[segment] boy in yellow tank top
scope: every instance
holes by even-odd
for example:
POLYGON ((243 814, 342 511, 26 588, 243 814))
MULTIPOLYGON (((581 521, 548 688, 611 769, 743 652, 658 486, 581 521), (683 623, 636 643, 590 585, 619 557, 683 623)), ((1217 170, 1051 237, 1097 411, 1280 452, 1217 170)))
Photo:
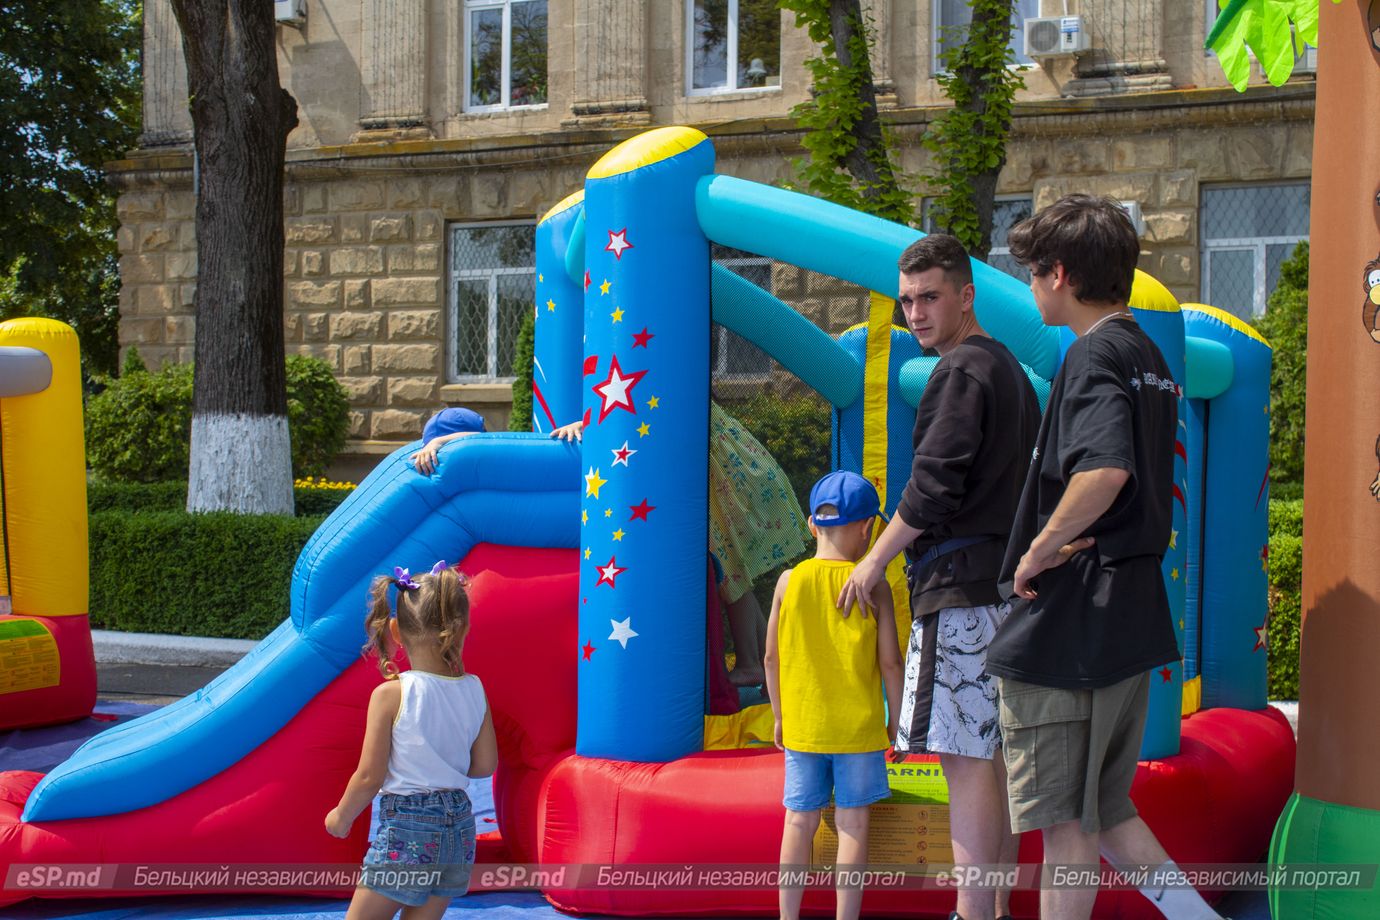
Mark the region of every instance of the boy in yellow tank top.
MULTIPOLYGON (((835 471, 817 481, 810 494, 810 529, 817 541, 816 555, 782 574, 776 586, 768 625, 765 665, 775 720, 775 742, 785 753, 785 821, 781 852, 781 866, 801 867, 811 862, 811 844, 823 810, 833 796, 838 837, 837 918, 858 917, 862 891, 844 867, 866 863, 869 804, 889 797, 885 753, 896 737, 903 670, 895 629, 878 629, 878 623, 894 622, 889 588, 883 581, 874 594, 878 617, 839 617, 834 602, 856 563, 867 551, 873 521, 880 511, 877 491, 866 479, 849 471, 835 471), (882 694, 893 703, 888 713, 882 694)), ((798 918, 803 888, 783 885, 780 892, 781 918, 798 918)))

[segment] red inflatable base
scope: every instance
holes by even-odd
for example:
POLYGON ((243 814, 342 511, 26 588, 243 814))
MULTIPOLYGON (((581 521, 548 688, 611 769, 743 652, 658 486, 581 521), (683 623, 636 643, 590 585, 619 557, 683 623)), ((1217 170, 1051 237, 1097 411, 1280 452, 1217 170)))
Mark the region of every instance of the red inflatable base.
MULTIPOLYGON (((162 803, 127 814, 31 824, 21 821, 24 804, 42 775, 30 772, 0 773, 0 881, 10 865, 43 863, 124 866, 230 865, 241 869, 296 865, 358 866, 368 845, 369 813, 357 819, 348 838, 340 840, 324 832, 324 816, 337 802, 358 761, 369 695, 381 679, 375 660, 360 659, 345 670, 264 743, 214 778, 162 803)), ((465 664, 483 679, 499 736, 506 783, 495 782, 499 822, 524 849, 510 849, 497 833, 482 835, 477 856, 481 862, 534 859, 537 838, 536 801, 549 764, 574 745, 577 569, 574 550, 525 549, 480 545, 463 561, 462 569, 471 575, 472 630, 464 651, 465 664)), ((164 889, 115 885, 89 890, 0 888, 0 907, 31 897, 105 897, 195 893, 185 888, 164 889)), ((274 893, 350 896, 352 888, 279 888, 274 893)), ((244 889, 263 894, 262 883, 244 889)), ((87 630, 84 645, 89 659, 91 646, 87 630)), ((94 667, 89 681, 94 701, 94 667)))
POLYGON ((0 625, 36 623, 50 635, 52 643, 44 635, 4 637, 0 641, 27 646, 11 655, 0 655, 11 661, 24 661, 23 675, 15 668, 7 668, 9 675, 0 675, 0 729, 35 727, 73 721, 90 715, 96 700, 96 670, 88 616, 83 614, 62 617, 18 616, 0 615, 0 625), (10 692, 7 688, 19 676, 25 678, 18 686, 29 686, 31 676, 43 682, 56 678, 54 685, 10 692), (49 665, 52 646, 56 646, 57 661, 49 665), (46 660, 34 663, 35 654, 46 660))
MULTIPOLYGON (((709 752, 666 764, 629 764, 569 756, 553 767, 538 806, 543 826, 540 861, 551 864, 773 864, 778 858, 784 813, 781 804, 783 758, 775 751, 709 752)), ((1185 719, 1179 756, 1141 764, 1132 794, 1141 814, 1178 863, 1252 863, 1263 857, 1273 825, 1293 787, 1294 737, 1286 719, 1274 709, 1258 711, 1210 710, 1185 719)), ((776 912, 776 891, 768 889, 635 890, 611 888, 546 891, 550 903, 567 912, 627 915, 770 915, 776 912)), ((913 917, 946 917, 954 905, 954 894, 942 890, 867 891, 862 908, 868 913, 913 917)), ((1106 891, 1098 897, 1094 917, 1159 919, 1160 913, 1137 893, 1106 891)), ((1016 918, 1037 917, 1037 892, 1017 892, 1012 905, 1016 918)), ((813 912, 832 913, 832 892, 808 892, 805 907, 813 912)), ((1042 857, 1037 833, 1022 840, 1021 862, 1035 863, 1042 857)))

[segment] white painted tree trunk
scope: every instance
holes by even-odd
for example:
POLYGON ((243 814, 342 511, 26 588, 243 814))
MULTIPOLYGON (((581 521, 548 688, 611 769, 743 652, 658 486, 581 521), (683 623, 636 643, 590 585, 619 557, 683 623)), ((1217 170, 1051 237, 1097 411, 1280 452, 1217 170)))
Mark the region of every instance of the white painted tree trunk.
POLYGON ((193 416, 191 427, 190 460, 187 506, 188 512, 222 510, 240 513, 264 513, 293 514, 294 506, 289 430, 286 416, 251 415, 244 413, 207 413, 193 416))

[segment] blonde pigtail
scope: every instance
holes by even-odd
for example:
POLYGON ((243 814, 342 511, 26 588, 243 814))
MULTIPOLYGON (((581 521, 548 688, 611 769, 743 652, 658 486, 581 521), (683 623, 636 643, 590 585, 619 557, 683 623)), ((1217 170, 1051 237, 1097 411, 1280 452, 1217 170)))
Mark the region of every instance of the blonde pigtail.
POLYGON ((398 672, 397 666, 391 659, 389 651, 390 632, 389 625, 392 615, 388 596, 393 580, 386 576, 378 576, 372 582, 370 592, 370 604, 365 620, 365 630, 369 640, 363 648, 364 654, 375 653, 378 658, 379 670, 384 678, 391 679, 397 676, 398 672))

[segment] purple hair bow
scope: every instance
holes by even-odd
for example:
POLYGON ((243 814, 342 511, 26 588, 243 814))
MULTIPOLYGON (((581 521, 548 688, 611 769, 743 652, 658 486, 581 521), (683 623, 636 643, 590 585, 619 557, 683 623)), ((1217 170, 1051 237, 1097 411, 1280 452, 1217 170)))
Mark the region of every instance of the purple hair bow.
POLYGON ((394 584, 401 590, 416 590, 420 588, 419 584, 411 578, 409 569, 400 567, 394 567, 394 584))

